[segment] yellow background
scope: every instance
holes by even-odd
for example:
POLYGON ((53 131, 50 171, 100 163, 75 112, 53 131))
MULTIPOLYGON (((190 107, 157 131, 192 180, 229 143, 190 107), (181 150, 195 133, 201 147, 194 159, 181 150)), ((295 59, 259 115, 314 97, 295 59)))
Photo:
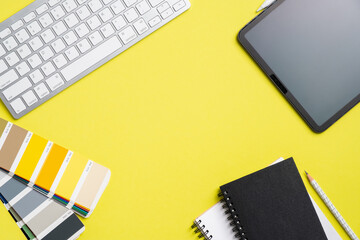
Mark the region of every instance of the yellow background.
MULTIPOLYGON (((80 239, 101 239, 196 240, 189 227, 195 218, 218 201, 216 196, 219 186, 266 166, 279 157, 294 157, 301 171, 305 169, 314 176, 354 231, 360 235, 360 176, 360 106, 356 107, 322 135, 313 133, 236 41, 237 32, 256 15, 255 11, 261 4, 263 0, 193 0, 191 9, 135 46, 18 121, 13 120, 3 105, 0 108, 0 116, 108 167, 113 171, 111 181, 92 216, 84 222, 87 229, 80 239)), ((1 239, 24 239, 22 235, 3 208, 0 208, 1 239)), ((1 0, 0 15, 2 21, 27 5, 30 0, 1 0)), ((343 238, 347 236, 306 181, 308 190, 343 238)))

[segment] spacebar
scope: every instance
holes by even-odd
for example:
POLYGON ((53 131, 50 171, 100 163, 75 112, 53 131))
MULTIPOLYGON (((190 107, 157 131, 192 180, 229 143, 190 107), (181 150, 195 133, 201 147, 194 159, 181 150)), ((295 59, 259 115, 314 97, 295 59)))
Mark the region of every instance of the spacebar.
POLYGON ((100 45, 71 64, 64 68, 61 72, 67 82, 71 80, 83 72, 99 62, 122 47, 122 45, 116 36, 115 36, 100 45))

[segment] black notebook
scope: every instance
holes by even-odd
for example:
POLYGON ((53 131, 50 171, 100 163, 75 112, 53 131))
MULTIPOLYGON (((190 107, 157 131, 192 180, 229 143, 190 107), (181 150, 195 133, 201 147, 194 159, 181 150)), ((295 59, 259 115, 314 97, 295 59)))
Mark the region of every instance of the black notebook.
POLYGON ((232 217, 234 229, 237 233, 238 239, 259 240, 328 240, 298 171, 296 166, 294 160, 291 158, 271 166, 220 187, 225 205, 232 217))

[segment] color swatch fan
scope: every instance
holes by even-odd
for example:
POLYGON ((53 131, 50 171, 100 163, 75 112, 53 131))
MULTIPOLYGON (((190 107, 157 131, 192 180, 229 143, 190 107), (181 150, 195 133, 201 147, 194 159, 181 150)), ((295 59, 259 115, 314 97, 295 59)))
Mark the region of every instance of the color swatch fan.
POLYGON ((85 229, 84 225, 72 211, 41 194, 17 180, 11 177, 1 170, 0 171, 0 198, 22 232, 23 232, 27 239, 34 240, 70 240, 78 238, 85 229))
POLYGON ((2 119, 0 119, 0 167, 19 180, 50 198, 52 198, 72 209, 84 217, 89 217, 93 211, 108 183, 111 175, 110 170, 80 155, 62 147, 35 134, 2 119))

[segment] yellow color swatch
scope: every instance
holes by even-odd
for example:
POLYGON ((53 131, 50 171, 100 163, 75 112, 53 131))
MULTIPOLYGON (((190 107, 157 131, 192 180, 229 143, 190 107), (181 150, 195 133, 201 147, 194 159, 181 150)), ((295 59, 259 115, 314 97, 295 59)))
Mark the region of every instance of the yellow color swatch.
POLYGON ((90 161, 88 159, 76 153, 74 153, 62 177, 56 190, 56 194, 64 198, 68 201, 70 201, 71 195, 72 195, 81 176, 84 171, 88 161, 90 161))
POLYGON ((79 205, 88 209, 90 209, 91 206, 96 198, 97 193, 98 194, 102 184, 104 180, 109 173, 109 169, 106 168, 96 163, 93 163, 93 165, 91 169, 86 178, 86 180, 80 191, 78 197, 77 195, 76 203, 79 205))
POLYGON ((34 171, 41 156, 44 151, 48 141, 41 137, 35 134, 34 133, 26 149, 15 172, 16 175, 28 181, 29 181, 34 171))
POLYGON ((38 186, 48 191, 50 190, 51 186, 54 181, 61 166, 67 154, 68 150, 54 143, 45 162, 35 183, 38 186))

